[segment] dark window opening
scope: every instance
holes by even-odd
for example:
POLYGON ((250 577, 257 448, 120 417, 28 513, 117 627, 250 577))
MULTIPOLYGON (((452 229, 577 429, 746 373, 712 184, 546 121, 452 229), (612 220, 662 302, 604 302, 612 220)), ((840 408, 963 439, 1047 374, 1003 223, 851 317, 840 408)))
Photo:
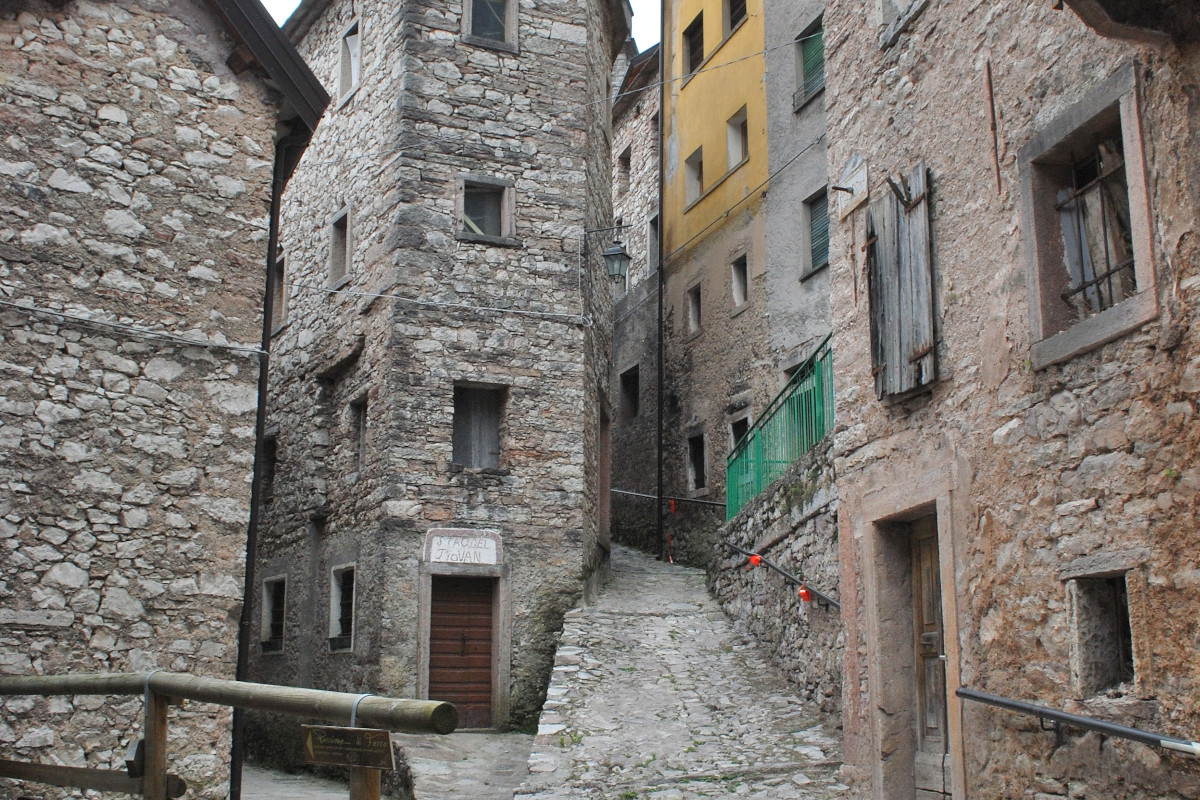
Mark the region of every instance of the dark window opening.
POLYGON ((694 21, 683 31, 683 41, 684 47, 683 52, 686 72, 690 74, 697 71, 704 60, 704 43, 702 14, 698 14, 694 21))
POLYGON ((477 468, 497 468, 500 462, 500 431, 505 393, 503 389, 456 386, 454 390, 453 451, 453 462, 462 466, 477 468))
POLYGON ((267 621, 267 636, 261 643, 262 652, 280 652, 283 648, 285 608, 286 581, 282 579, 266 581, 264 588, 264 605, 263 614, 267 621))
POLYGON ((688 465, 689 488, 693 490, 699 490, 706 487, 706 464, 704 434, 689 437, 687 445, 688 465))
POLYGON ((334 571, 333 578, 335 596, 332 610, 334 618, 331 625, 331 632, 336 631, 329 639, 330 650, 347 649, 351 647, 353 631, 354 609, 355 570, 351 567, 334 571))
POLYGON ((637 416, 639 412, 640 396, 640 384, 639 367, 635 366, 620 374, 621 399, 622 403, 621 407, 624 415, 631 418, 637 416))
POLYGON ((361 470, 366 462, 367 422, 368 399, 364 396, 350 405, 355 449, 355 459, 356 469, 361 470))
POLYGON ((463 209, 463 232, 499 237, 503 235, 503 187, 467 183, 464 188, 463 209))
POLYGON ((730 424, 731 440, 732 438, 731 446, 736 447, 746 435, 749 429, 750 424, 748 418, 743 418, 732 421, 730 424))

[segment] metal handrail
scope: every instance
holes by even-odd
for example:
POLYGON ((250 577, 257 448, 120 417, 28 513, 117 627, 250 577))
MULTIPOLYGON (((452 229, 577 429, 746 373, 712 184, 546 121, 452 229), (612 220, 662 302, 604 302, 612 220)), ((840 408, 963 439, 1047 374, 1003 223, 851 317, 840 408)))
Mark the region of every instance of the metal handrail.
POLYGON ((840 611, 840 603, 827 594, 815 588, 802 579, 784 570, 766 557, 741 547, 727 540, 723 540, 722 544, 735 551, 748 557, 757 557, 760 563, 780 575, 787 581, 798 587, 806 588, 820 602, 825 603, 840 611))
POLYGON ((958 697, 1053 721, 1058 726, 1064 725, 1080 729, 1096 731, 1106 735, 1118 737, 1187 754, 1196 757, 1200 757, 1200 742, 1193 741, 1151 732, 1047 707, 990 694, 960 686, 955 692, 958 697))

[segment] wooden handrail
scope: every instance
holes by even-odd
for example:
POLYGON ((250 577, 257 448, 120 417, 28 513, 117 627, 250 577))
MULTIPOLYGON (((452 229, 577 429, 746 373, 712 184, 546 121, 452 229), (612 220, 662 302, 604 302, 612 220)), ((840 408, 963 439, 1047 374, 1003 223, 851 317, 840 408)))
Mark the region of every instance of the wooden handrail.
POLYGON ((0 677, 0 695, 141 695, 148 689, 157 695, 323 720, 341 725, 350 724, 353 715, 356 725, 410 733, 451 733, 458 725, 458 711, 452 703, 429 700, 402 699, 201 677, 184 674, 156 671, 145 673, 79 674, 73 675, 0 677))

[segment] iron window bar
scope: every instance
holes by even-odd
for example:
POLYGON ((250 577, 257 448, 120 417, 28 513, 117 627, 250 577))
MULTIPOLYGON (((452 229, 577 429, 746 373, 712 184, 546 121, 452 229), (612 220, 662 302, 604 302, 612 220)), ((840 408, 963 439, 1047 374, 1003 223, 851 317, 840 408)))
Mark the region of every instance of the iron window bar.
POLYGON ((722 544, 730 549, 748 557, 758 558, 760 563, 780 575, 788 582, 798 587, 806 589, 821 603, 827 604, 840 612, 840 603, 829 595, 815 588, 802 579, 784 570, 766 557, 747 549, 741 547, 727 540, 723 540, 722 544))
POLYGON ((957 697, 1037 717, 1042 721, 1049 720, 1054 724, 1045 730, 1053 730, 1060 735, 1063 726, 1095 731, 1106 735, 1127 739, 1151 746, 1179 752, 1200 758, 1200 742, 1160 734, 1038 705, 986 693, 960 686, 956 691, 957 697))

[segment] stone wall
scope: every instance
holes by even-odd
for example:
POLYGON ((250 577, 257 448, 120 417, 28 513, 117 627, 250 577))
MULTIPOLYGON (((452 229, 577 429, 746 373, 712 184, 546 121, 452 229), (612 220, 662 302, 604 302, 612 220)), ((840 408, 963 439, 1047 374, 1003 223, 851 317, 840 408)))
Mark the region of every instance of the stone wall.
MULTIPOLYGON (((798 596, 796 587, 765 566, 750 569, 745 556, 720 545, 709 570, 709 588, 727 613, 746 627, 767 651, 783 675, 795 685, 801 697, 828 717, 840 712, 844 637, 838 610, 817 602, 804 603, 798 596)), ((721 539, 764 556, 783 569, 837 600, 838 574, 837 495, 830 458, 831 440, 827 440, 794 463, 787 472, 744 508, 718 532, 721 539)))
MULTIPOLYGON (((121 2, 8 3, 0 14, 0 305, 0 394, 0 541, 6 554, 0 562, 0 672, 17 675, 166 670, 234 678, 252 469, 271 162, 279 99, 253 72, 234 76, 225 65, 234 44, 206 4, 121 2)), ((127 744, 141 734, 141 698, 10 698, 3 704, 0 737, 8 758, 122 769, 127 744)), ((171 768, 191 784, 193 797, 226 797, 230 710, 203 705, 171 712, 171 768)))
MULTIPOLYGON (((832 3, 826 10, 831 174, 859 155, 868 163, 872 196, 889 191, 882 178, 906 174, 922 159, 930 169, 932 250, 939 378, 928 393, 898 403, 874 398, 863 253, 864 211, 833 225, 831 258, 837 422, 835 441, 847 648, 844 696, 847 772, 860 796, 886 796, 887 758, 904 745, 887 728, 903 703, 885 655, 887 616, 899 608, 884 560, 908 518, 936 512, 942 573, 949 690, 957 684, 1190 738, 1200 729, 1195 663, 1199 593, 1195 547, 1198 429, 1194 423, 1200 356, 1195 326, 1198 198, 1195 159, 1177 156, 1196 150, 1198 76, 1195 44, 1145 45, 1099 37, 1071 12, 1046 5, 913 4, 903 26, 857 3, 832 3), (1021 190, 1019 151, 1125 65, 1132 65, 1145 162, 1150 209, 1143 268, 1153 263, 1155 319, 1060 364, 1035 370, 1031 313, 1034 290, 1028 193, 1021 190), (1080 688, 1070 593, 1076 576, 1125 575, 1132 637, 1133 678, 1097 693, 1080 688), (879 34, 894 33, 895 45, 881 47, 879 34)), ((1194 762, 1124 741, 1069 733, 1061 747, 1030 718, 959 702, 949 697, 954 797, 1197 797, 1200 781, 1194 762)))
POLYGON ((362 73, 357 89, 331 105, 285 196, 281 240, 286 254, 289 318, 272 339, 271 426, 278 431, 275 488, 259 550, 260 577, 286 576, 289 592, 282 654, 256 653, 251 671, 263 680, 418 697, 422 682, 422 553, 427 531, 438 526, 500 530, 511 606, 501 625, 512 625, 508 715, 496 723, 521 725, 535 718, 545 690, 561 615, 578 600, 586 577, 607 559, 606 533, 596 525, 601 409, 607 395, 610 290, 598 257, 581 263, 582 231, 610 224, 607 105, 590 101, 605 96, 612 52, 607 5, 520 8, 514 49, 469 42, 460 37, 462 4, 413 3, 399 16, 389 7, 333 2, 315 20, 297 46, 336 95, 341 39, 354 20, 360 25, 362 73), (453 462, 454 386, 499 387, 505 392, 499 467, 467 467, 453 462), (512 215, 512 235, 495 242, 462 235, 460 181, 464 177, 505 181, 512 215), (356 631, 351 650, 331 653, 326 643, 331 568, 356 563, 356 631), (350 218, 350 262, 345 282, 329 279, 330 223, 342 207, 350 218), (352 407, 366 398, 365 438, 360 446, 352 407))

